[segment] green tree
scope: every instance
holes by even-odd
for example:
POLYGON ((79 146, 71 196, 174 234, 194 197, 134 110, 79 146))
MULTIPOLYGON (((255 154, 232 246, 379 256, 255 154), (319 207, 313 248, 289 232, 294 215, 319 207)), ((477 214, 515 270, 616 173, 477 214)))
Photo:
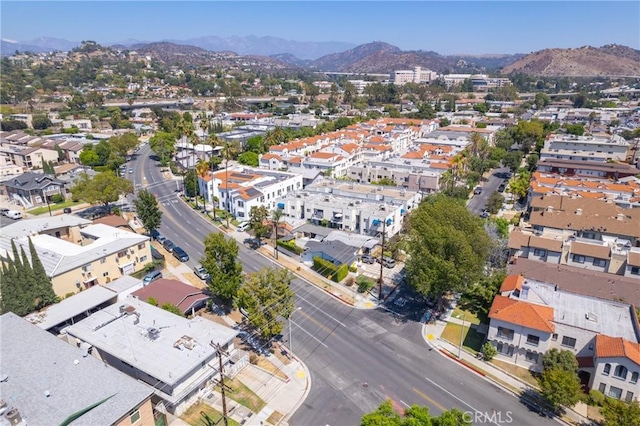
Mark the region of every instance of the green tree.
POLYGON ((15 266, 15 262, 9 257, 2 259, 2 268, 0 277, 2 296, 0 299, 0 305, 2 313, 11 312, 19 316, 23 316, 29 313, 32 305, 28 300, 25 289, 22 284, 15 266))
POLYGON ((360 425, 363 426, 462 426, 471 425, 471 418, 463 412, 455 408, 444 412, 439 416, 435 417, 431 416, 428 407, 413 405, 407 408, 402 415, 398 414, 394 409, 391 400, 386 400, 374 411, 363 416, 360 425))
POLYGON ((371 183, 372 185, 391 186, 396 186, 396 184, 392 179, 385 177, 376 181, 372 181, 371 183))
POLYGON ((493 345, 491 342, 485 342, 482 347, 481 350, 483 357, 484 361, 491 361, 497 354, 497 350, 493 345))
POLYGON ((267 236, 270 232, 270 228, 265 222, 269 214, 268 210, 263 206, 252 206, 249 213, 249 221, 251 229, 254 231, 254 235, 258 238, 263 238, 267 236))
POLYGON ((186 172, 184 176, 184 189, 186 197, 192 197, 196 196, 198 187, 198 178, 196 170, 191 169, 186 172))
POLYGON ((550 369, 544 369, 539 381, 540 387, 540 393, 543 398, 557 410, 561 405, 568 406, 572 406, 580 401, 582 387, 579 379, 576 373, 559 368, 552 368, 550 369))
POLYGON ((529 172, 533 172, 536 170, 537 164, 539 160, 539 155, 536 153, 531 153, 527 158, 527 167, 529 172))
POLYGON ((408 283, 420 293, 424 295, 440 295, 447 291, 461 291, 481 277, 484 264, 488 256, 491 242, 479 218, 475 217, 465 208, 465 204, 459 200, 450 198, 442 193, 427 197, 412 214, 409 223, 408 259, 406 265, 408 283))
POLYGON ((133 133, 129 132, 118 136, 113 136, 109 139, 109 143, 111 147, 111 154, 119 158, 125 158, 129 152, 138 146, 139 140, 137 136, 133 133))
POLYGON ((162 304, 161 309, 172 313, 179 316, 184 317, 184 313, 180 310, 180 308, 173 304, 169 303, 166 303, 162 304))
POLYGON ((149 143, 150 147, 158 157, 160 161, 161 166, 166 166, 169 162, 175 151, 176 136, 172 133, 164 132, 160 131, 150 138, 149 143))
POLYGON ((248 322, 259 331, 262 338, 268 340, 283 331, 283 324, 280 318, 289 318, 293 311, 294 293, 290 286, 292 275, 285 269, 272 267, 263 269, 247 276, 238 291, 236 302, 237 306, 246 310, 248 317, 248 322))
POLYGON ((374 411, 363 416, 361 420, 360 426, 402 426, 402 419, 399 414, 394 411, 392 404, 390 400, 386 400, 374 411))
POLYGON ((34 129, 38 130, 42 130, 46 129, 52 125, 51 121, 47 116, 43 115, 34 115, 32 119, 32 125, 34 129))
POLYGON ((560 350, 556 348, 552 348, 545 353, 542 360, 543 369, 559 369, 577 374, 578 372, 578 362, 574 354, 568 350, 560 350))
POLYGON ((31 260, 31 267, 33 271, 35 285, 37 289, 36 293, 37 295, 37 302, 34 308, 39 309, 57 302, 58 299, 53 289, 52 282, 40 260, 31 238, 29 238, 28 241, 31 260))
POLYGON ((159 207, 156 197, 144 188, 143 190, 139 191, 137 197, 134 201, 137 215, 143 224, 148 234, 159 228, 162 220, 162 212, 159 207))
POLYGON ((509 185, 509 192, 518 198, 523 198, 527 193, 529 188, 531 175, 528 171, 523 171, 514 179, 512 179, 509 185))
POLYGON ((483 277, 477 282, 470 285, 462 294, 460 300, 460 306, 465 309, 473 313, 481 319, 487 318, 490 307, 506 276, 505 272, 500 270, 487 277, 483 277))
POLYGON ((505 155, 502 161, 503 165, 510 168, 513 171, 517 170, 520 166, 523 156, 521 151, 508 151, 505 155))
POLYGON ((232 239, 226 239, 222 233, 211 233, 205 238, 204 243, 205 254, 201 261, 202 265, 212 278, 209 284, 210 292, 228 302, 230 302, 235 298, 242 281, 242 265, 238 260, 238 253, 239 249, 236 241, 232 239))
POLYGON ((565 127, 568 134, 570 134, 580 136, 584 135, 585 131, 584 126, 581 124, 567 124, 565 127))
POLYGON ((504 202, 504 198, 498 191, 494 191, 490 196, 487 202, 486 207, 488 211, 492 214, 497 214, 502 207, 504 202))
POLYGON ((539 110, 545 107, 550 104, 550 99, 548 95, 544 93, 540 92, 539 92, 535 94, 534 103, 535 105, 539 110))
POLYGON ((75 184, 71 189, 74 199, 80 199, 92 204, 99 202, 109 207, 109 203, 117 201, 121 195, 133 193, 133 185, 131 181, 118 176, 112 171, 106 171, 96 175, 95 177, 91 178, 86 173, 82 173, 78 179, 76 179, 75 184))
POLYGON ((279 228, 282 223, 282 217, 284 216, 284 212, 280 209, 276 209, 271 212, 271 224, 273 229, 274 235, 274 256, 277 260, 278 256, 278 248, 279 228))
POLYGON ((257 167, 259 163, 259 159, 258 155, 254 152, 248 151, 243 153, 238 156, 238 162, 241 164, 253 167, 257 167))
POLYGON ((90 147, 85 147, 80 153, 79 158, 81 164, 92 167, 100 164, 100 159, 97 153, 90 147))
POLYGON ((637 401, 625 402, 611 398, 607 398, 602 409, 601 413, 604 418, 604 426, 618 426, 622 425, 629 426, 640 426, 640 403, 637 401))

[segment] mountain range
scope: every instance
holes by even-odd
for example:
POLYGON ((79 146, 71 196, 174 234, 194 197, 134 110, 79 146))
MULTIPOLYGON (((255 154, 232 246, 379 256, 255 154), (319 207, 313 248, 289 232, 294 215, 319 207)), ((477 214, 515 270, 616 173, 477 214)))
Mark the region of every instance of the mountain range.
MULTIPOLYGON (((113 48, 135 50, 140 54, 168 63, 179 63, 189 65, 205 65, 224 66, 232 64, 249 63, 259 69, 299 69, 353 73, 386 73, 400 69, 411 69, 418 66, 441 73, 480 73, 495 71, 505 74, 520 73, 541 76, 640 76, 640 51, 628 47, 613 44, 600 47, 587 46, 570 49, 546 49, 528 54, 456 55, 442 55, 432 51, 404 51, 397 47, 381 41, 376 41, 358 46, 349 43, 335 42, 301 42, 272 37, 226 37, 208 36, 181 41, 143 42, 134 39, 112 44, 113 48)), ((1 55, 10 55, 17 51, 30 51, 36 53, 57 50, 68 50, 80 44, 66 40, 44 37, 24 42, 2 39, 1 55)))

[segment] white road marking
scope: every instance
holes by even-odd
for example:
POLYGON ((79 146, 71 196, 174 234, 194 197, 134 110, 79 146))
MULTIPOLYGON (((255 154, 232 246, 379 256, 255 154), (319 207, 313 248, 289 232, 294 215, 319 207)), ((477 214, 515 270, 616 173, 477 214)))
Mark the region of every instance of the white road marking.
MULTIPOLYGON (((426 380, 447 394, 451 396, 463 404, 470 408, 475 412, 480 413, 481 411, 475 408, 443 387, 439 385, 431 380, 425 377, 425 381, 426 380)), ((485 418, 488 422, 499 426, 499 424, 493 421, 489 418, 485 418)))
POLYGON ((296 296, 300 299, 301 299, 313 307, 318 311, 322 313, 339 324, 344 327, 348 327, 346 325, 331 315, 322 310, 323 309, 318 308, 316 304, 314 304, 302 296, 298 295, 296 296))
POLYGON ((410 408, 410 405, 409 405, 402 400, 400 400, 401 403, 408 408, 410 408))
POLYGON ((295 325, 300 329, 307 334, 312 338, 318 342, 320 344, 326 348, 328 348, 328 346, 321 341, 312 334, 306 330, 294 321, 290 319, 288 321, 295 325))

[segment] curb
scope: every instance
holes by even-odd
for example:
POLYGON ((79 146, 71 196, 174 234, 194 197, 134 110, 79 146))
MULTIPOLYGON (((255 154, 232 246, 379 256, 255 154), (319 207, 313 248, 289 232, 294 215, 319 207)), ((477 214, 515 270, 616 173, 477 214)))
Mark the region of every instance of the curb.
POLYGON ((461 365, 473 371, 479 375, 483 377, 487 377, 486 373, 464 362, 456 356, 449 351, 445 349, 441 348, 438 348, 441 353, 460 364, 461 365))

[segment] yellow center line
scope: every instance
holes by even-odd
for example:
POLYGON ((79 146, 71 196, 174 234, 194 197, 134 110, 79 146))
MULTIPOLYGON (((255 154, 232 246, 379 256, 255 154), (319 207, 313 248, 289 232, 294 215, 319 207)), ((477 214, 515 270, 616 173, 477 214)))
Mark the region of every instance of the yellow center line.
POLYGON ((295 311, 297 315, 301 315, 308 319, 330 335, 334 332, 330 329, 318 321, 314 318, 310 316, 303 311, 301 310, 297 310, 299 311, 295 311))
POLYGON ((438 408, 443 411, 447 411, 448 409, 425 394, 416 388, 414 386, 413 390, 414 392, 432 404, 438 408))

